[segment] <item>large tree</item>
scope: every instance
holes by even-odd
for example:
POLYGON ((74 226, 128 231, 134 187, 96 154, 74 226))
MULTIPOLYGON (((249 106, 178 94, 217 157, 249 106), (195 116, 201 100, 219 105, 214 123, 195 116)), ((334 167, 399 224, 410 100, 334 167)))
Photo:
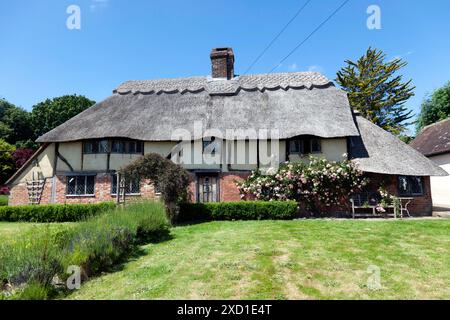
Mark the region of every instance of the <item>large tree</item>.
POLYGON ((25 110, 12 104, 2 98, 0 101, 0 139, 4 139, 6 141, 11 144, 25 144, 32 139, 32 131, 31 126, 30 117, 29 113, 25 110))
POLYGON ((422 128, 426 126, 447 118, 450 117, 450 81, 447 84, 440 88, 434 91, 432 95, 424 100, 421 107, 421 111, 418 118, 417 125, 417 131, 419 132, 422 128))
POLYGON ((14 163, 12 157, 13 152, 15 151, 15 147, 8 143, 4 140, 0 138, 0 185, 2 185, 12 174, 14 170, 14 163))
POLYGON ((409 98, 414 95, 413 90, 415 89, 410 80, 403 83, 401 75, 395 73, 408 64, 400 59, 395 59, 386 61, 386 55, 380 50, 369 48, 366 53, 355 62, 349 60, 345 61, 346 65, 338 72, 336 81, 348 94, 350 105, 359 112, 366 118, 386 130, 394 134, 398 135, 405 131, 408 122, 413 116, 404 105, 409 98))
POLYGON ((96 102, 80 95, 67 95, 55 98, 48 99, 33 106, 31 114, 31 121, 35 139, 36 138, 60 125, 81 112, 92 106, 96 102))

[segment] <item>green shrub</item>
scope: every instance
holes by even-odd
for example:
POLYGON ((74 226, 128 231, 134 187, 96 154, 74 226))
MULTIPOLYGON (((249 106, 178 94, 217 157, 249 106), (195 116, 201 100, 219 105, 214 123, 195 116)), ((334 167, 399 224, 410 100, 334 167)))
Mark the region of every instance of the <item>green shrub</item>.
POLYGON ((104 202, 106 203, 92 204, 68 204, 62 205, 58 204, 52 205, 38 205, 12 206, 0 207, 0 221, 5 221, 14 222, 18 221, 29 222, 70 222, 83 220, 96 215, 102 212, 113 209, 116 205, 112 202, 104 202))
POLYGON ((185 203, 180 206, 179 222, 196 221, 221 220, 261 220, 266 219, 281 220, 294 219, 297 215, 297 203, 294 201, 241 201, 239 202, 228 202, 206 203, 185 203))
POLYGON ((8 204, 8 196, 4 195, 0 195, 0 206, 7 206, 8 204))
POLYGON ((135 245, 148 242, 159 241, 160 239, 167 238, 170 232, 169 225, 163 205, 159 203, 135 203, 101 216, 80 223, 74 228, 64 234, 60 234, 58 241, 67 252, 64 255, 63 265, 64 269, 71 265, 76 265, 81 266, 84 272, 88 275, 95 274, 108 269, 114 265, 124 257, 135 245))
POLYGON ((170 233, 170 225, 166 217, 164 206, 159 203, 137 203, 121 208, 111 210, 104 214, 73 224, 63 225, 59 229, 47 227, 44 231, 40 228, 31 231, 20 238, 0 243, 0 283, 8 283, 16 288, 27 283, 26 289, 22 290, 17 298, 46 297, 50 291, 45 288, 52 289, 52 280, 56 274, 61 280, 65 280, 69 276, 65 272, 69 266, 74 265, 81 267, 84 277, 106 271, 121 261, 139 244, 151 241, 157 241, 167 238, 170 233))
POLYGON ((25 286, 23 290, 18 293, 14 298, 20 300, 44 300, 48 299, 50 294, 52 290, 49 286, 45 286, 37 282, 30 282, 25 286))
POLYGON ((177 221, 177 215, 179 211, 177 206, 178 202, 187 197, 187 190, 190 180, 188 171, 181 166, 166 158, 156 153, 150 153, 140 157, 130 164, 119 171, 125 179, 142 178, 150 179, 161 192, 161 198, 165 204, 166 210, 171 222, 177 221))

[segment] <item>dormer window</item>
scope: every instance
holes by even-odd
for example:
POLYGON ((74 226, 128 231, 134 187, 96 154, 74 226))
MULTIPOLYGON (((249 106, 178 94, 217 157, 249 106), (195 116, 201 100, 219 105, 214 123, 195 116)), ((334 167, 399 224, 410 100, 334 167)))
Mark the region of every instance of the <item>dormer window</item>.
POLYGON ((218 149, 218 143, 215 138, 216 137, 204 137, 202 143, 202 150, 203 154, 209 154, 214 155, 218 149))
POLYGON ((289 140, 288 147, 289 145, 289 154, 295 154, 304 155, 314 153, 321 153, 321 140, 317 138, 297 138, 289 140))
POLYGON ((108 144, 108 140, 92 140, 84 142, 83 149, 84 153, 87 154, 107 153, 109 149, 108 144))
POLYGON ((143 150, 143 142, 134 140, 110 140, 105 139, 101 140, 88 140, 83 142, 83 154, 97 154, 108 153, 131 154, 141 154, 143 150))

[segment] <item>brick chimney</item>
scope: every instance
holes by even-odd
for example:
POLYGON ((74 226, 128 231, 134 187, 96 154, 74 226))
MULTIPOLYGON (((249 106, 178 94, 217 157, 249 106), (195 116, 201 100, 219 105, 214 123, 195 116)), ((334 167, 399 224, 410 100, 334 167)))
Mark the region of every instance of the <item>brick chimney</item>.
POLYGON ((232 79, 234 76, 234 54, 232 48, 213 48, 210 55, 212 66, 212 78, 221 78, 232 79))

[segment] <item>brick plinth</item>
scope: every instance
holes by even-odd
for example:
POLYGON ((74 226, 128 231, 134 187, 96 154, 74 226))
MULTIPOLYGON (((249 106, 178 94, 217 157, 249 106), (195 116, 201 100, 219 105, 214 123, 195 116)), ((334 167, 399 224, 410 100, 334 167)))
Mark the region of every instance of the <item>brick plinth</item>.
MULTIPOLYGON (((41 198, 41 204, 57 203, 61 204, 68 203, 95 203, 107 201, 115 201, 116 196, 111 194, 111 174, 97 174, 95 181, 95 195, 91 196, 70 196, 66 195, 66 189, 67 177, 63 176, 58 176, 54 179, 46 179, 41 198), (52 188, 55 188, 56 193, 52 201, 52 188), (53 182, 57 183, 55 187, 51 186, 53 182)), ((249 176, 250 172, 235 171, 229 172, 219 173, 219 195, 220 201, 240 201, 241 198, 235 182, 243 180, 249 176)), ((412 196, 413 199, 408 207, 411 215, 418 216, 428 216, 432 214, 432 204, 430 182, 430 177, 423 177, 423 195, 417 196, 412 196)), ((390 194, 394 195, 398 195, 398 176, 392 175, 368 174, 367 177, 371 180, 368 189, 376 191, 381 186, 385 186, 390 194)), ((10 191, 9 205, 23 205, 28 204, 28 191, 24 183, 12 187, 10 191)), ((140 199, 155 199, 155 191, 153 185, 147 180, 141 182, 140 195, 126 195, 127 200, 140 199)), ((197 178, 195 173, 190 173, 191 177, 191 181, 188 192, 189 198, 192 202, 196 202, 197 182, 197 178)), ((330 213, 343 212, 349 212, 349 206, 345 205, 341 207, 323 208, 321 209, 330 213)))
POLYGON ((245 172, 229 172, 221 174, 220 181, 220 197, 221 201, 240 201, 241 199, 239 191, 236 185, 236 182, 245 180, 251 173, 245 172))
MULTIPOLYGON (((43 192, 42 192, 40 204, 49 204, 53 203, 60 204, 77 204, 96 203, 116 200, 116 195, 111 195, 111 189, 112 175, 104 173, 106 174, 98 174, 95 178, 95 194, 91 196, 74 196, 66 194, 67 186, 67 176, 57 176, 54 178, 47 178, 45 181, 43 192), (53 200, 52 198, 52 188, 55 188, 56 192, 53 200), (57 185, 53 187, 53 182, 57 185)), ((25 205, 29 204, 28 199, 28 192, 25 182, 12 187, 11 190, 9 200, 9 205, 25 205)), ((141 180, 140 195, 126 195, 126 200, 141 199, 155 199, 155 194, 154 187, 149 180, 141 180)))

